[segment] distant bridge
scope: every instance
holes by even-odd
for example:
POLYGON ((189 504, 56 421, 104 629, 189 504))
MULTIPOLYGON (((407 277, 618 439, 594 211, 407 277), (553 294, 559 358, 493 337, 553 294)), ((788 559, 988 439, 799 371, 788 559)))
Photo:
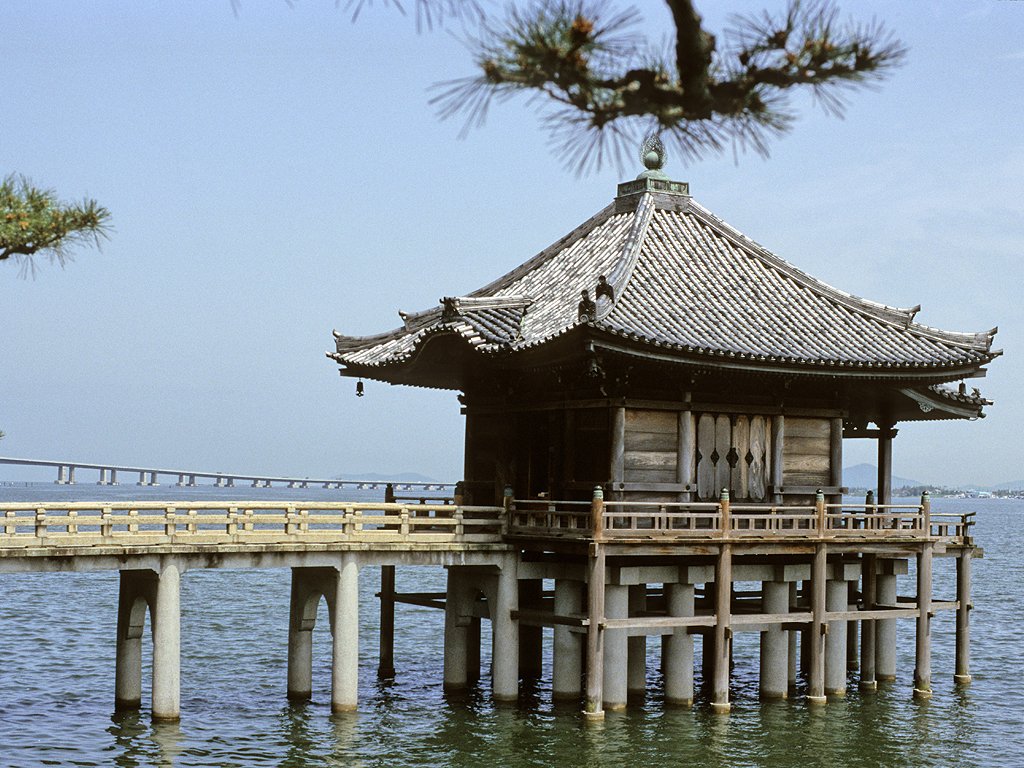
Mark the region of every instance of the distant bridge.
POLYGON ((236 482, 250 483, 252 487, 270 487, 281 485, 291 488, 307 488, 311 487, 372 489, 383 488, 390 484, 396 490, 450 491, 454 489, 454 483, 417 482, 380 480, 343 480, 335 478, 304 478, 274 475, 261 475, 226 472, 216 472, 95 463, 65 460, 47 460, 6 457, 0 457, 0 464, 53 467, 57 469, 56 484, 67 485, 76 484, 76 469, 99 470, 98 485, 119 485, 118 473, 131 475, 138 472, 137 486, 158 486, 160 475, 175 478, 177 487, 196 487, 199 479, 211 479, 215 487, 235 487, 236 482))

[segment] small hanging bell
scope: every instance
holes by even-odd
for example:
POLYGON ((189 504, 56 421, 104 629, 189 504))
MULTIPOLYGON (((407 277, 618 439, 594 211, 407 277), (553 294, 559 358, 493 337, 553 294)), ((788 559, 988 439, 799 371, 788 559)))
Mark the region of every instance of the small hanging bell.
POLYGON ((356 397, 364 397, 364 384, 361 379, 357 381, 356 388, 356 397))

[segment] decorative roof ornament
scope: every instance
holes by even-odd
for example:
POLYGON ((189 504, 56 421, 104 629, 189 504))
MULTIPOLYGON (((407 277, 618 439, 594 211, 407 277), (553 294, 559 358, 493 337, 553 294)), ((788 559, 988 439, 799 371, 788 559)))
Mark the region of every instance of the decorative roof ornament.
POLYGON ((655 134, 650 134, 643 140, 640 150, 640 158, 647 170, 641 173, 637 178, 642 179, 649 178, 669 181, 669 176, 662 171, 667 159, 667 155, 665 147, 659 136, 655 134))

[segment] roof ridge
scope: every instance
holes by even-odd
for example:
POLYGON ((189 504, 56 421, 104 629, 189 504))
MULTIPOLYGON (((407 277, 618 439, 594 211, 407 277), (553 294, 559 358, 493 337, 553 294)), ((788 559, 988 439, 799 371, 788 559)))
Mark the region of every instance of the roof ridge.
POLYGON ((489 295, 510 285, 552 258, 553 258, 584 237, 615 214, 615 206, 614 201, 595 214, 554 243, 545 248, 527 261, 495 280, 481 288, 467 294, 466 298, 474 298, 489 295))
POLYGON ((653 195, 645 191, 635 209, 633 223, 622 245, 620 255, 608 275, 607 284, 611 286, 611 295, 606 302, 599 302, 599 309, 595 321, 603 320, 614 308, 616 299, 621 296, 632 276, 656 206, 653 195))
POLYGON ((921 304, 911 308, 899 308, 877 302, 846 292, 802 270, 750 238, 691 198, 689 209, 695 216, 743 249, 811 289, 821 291, 829 298, 850 309, 906 330, 912 330, 931 339, 969 348, 989 350, 995 330, 984 333, 975 333, 947 331, 914 322, 914 318, 921 308, 921 304))

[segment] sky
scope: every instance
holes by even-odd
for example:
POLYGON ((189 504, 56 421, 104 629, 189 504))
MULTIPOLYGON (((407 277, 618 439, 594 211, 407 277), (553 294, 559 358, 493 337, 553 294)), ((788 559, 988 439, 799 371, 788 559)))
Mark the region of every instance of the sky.
MULTIPOLYGON (((397 327, 399 311, 426 310, 443 296, 467 294, 529 258, 605 206, 640 167, 607 167, 581 178, 565 168, 531 104, 515 99, 492 110, 485 126, 459 139, 461 123, 439 121, 429 101, 433 83, 474 73, 459 28, 417 32, 415 20, 378 1, 357 19, 332 0, 242 0, 236 14, 229 0, 91 0, 5 0, 0 35, 6 54, 0 101, 0 173, 21 173, 68 199, 95 198, 112 212, 114 232, 101 251, 84 248, 64 270, 43 260, 34 279, 21 277, 16 264, 0 266, 0 455, 298 476, 416 471, 443 481, 461 476, 463 423, 456 394, 369 382, 362 399, 328 358, 333 330, 365 335, 397 327)), ((688 164, 670 155, 666 170, 711 211, 801 269, 851 293, 900 307, 922 304, 919 323, 971 333, 999 326, 996 346, 1006 351, 977 384, 995 403, 982 421, 903 424, 894 446, 894 472, 928 483, 991 485, 1024 477, 1020 435, 1024 427, 1022 328, 1024 130, 1024 3, 995 0, 841 1, 842 15, 883 21, 910 47, 907 63, 879 88, 852 93, 845 119, 835 119, 805 98, 794 101, 801 115, 792 133, 772 144, 771 158, 734 152, 688 164)), ((724 29, 730 13, 779 8, 777 0, 718 3, 698 3, 711 31, 724 29)), ((646 32, 661 40, 671 21, 661 1, 638 2, 646 32)), ((872 442, 847 440, 844 464, 874 461, 872 442)), ((0 466, 0 479, 50 479, 52 472, 0 466)))

